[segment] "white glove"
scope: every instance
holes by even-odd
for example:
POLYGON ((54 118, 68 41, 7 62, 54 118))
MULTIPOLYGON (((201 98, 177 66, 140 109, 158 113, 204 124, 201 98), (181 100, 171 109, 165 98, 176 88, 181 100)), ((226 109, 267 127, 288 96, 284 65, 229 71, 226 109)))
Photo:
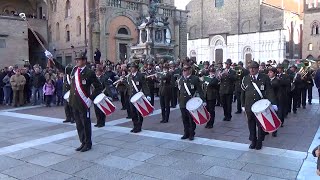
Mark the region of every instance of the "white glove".
POLYGON ((245 107, 243 107, 241 108, 244 113, 245 111, 245 107))
POLYGON ((151 97, 149 96, 147 96, 147 100, 150 101, 151 101, 151 97))
POLYGON ((112 100, 114 99, 108 96, 107 97, 110 101, 114 101, 112 100))
POLYGON ((277 105, 272 105, 272 108, 276 111, 278 111, 278 109, 277 105))
POLYGON ((89 98, 87 98, 86 102, 85 102, 88 108, 90 108, 92 104, 92 100, 89 98))
POLYGON ((207 105, 206 102, 203 102, 203 106, 206 106, 207 105))

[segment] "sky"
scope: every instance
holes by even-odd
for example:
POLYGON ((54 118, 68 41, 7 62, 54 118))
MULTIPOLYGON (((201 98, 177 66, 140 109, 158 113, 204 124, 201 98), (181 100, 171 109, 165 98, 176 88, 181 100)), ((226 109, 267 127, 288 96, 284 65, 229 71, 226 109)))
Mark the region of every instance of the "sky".
POLYGON ((192 0, 175 0, 175 6, 179 9, 185 10, 185 6, 192 0))

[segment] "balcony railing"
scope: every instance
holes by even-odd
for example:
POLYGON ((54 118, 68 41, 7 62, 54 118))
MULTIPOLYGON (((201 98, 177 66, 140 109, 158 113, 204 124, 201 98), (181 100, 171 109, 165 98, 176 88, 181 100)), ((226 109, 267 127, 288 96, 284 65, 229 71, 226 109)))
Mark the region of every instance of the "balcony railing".
POLYGON ((137 2, 128 1, 120 0, 108 0, 107 2, 107 6, 109 6, 119 8, 127 9, 136 11, 140 9, 139 8, 141 4, 137 2))

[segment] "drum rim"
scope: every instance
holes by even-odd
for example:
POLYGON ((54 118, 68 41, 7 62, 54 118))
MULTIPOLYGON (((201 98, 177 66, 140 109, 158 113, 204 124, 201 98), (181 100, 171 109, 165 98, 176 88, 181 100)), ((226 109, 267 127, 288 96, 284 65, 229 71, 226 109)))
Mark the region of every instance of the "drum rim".
POLYGON ((94 100, 93 103, 96 104, 97 104, 103 100, 106 96, 104 93, 99 94, 94 100), (102 98, 98 101, 98 100, 100 97, 104 97, 102 98))
POLYGON ((63 99, 68 99, 70 95, 70 90, 66 92, 63 97, 65 98, 63 99), (67 96, 67 97, 66 98, 66 96, 67 96))
POLYGON ((251 106, 251 111, 254 113, 260 113, 264 111, 269 107, 270 107, 271 103, 272 102, 267 99, 261 99, 257 101, 251 106), (267 106, 266 107, 264 110, 257 111, 254 111, 254 106, 257 105, 258 102, 263 102, 261 101, 266 101, 270 104, 267 106))
POLYGON ((189 99, 186 104, 186 109, 190 111, 193 111, 200 108, 198 107, 202 107, 201 106, 203 103, 203 100, 201 98, 197 97, 192 97, 194 98, 189 99), (198 108, 190 108, 189 109, 190 105, 188 107, 188 103, 189 105, 190 103, 189 104, 190 100, 196 100, 201 102, 201 100, 202 102, 201 104, 200 102, 200 105, 196 107, 198 108))
POLYGON ((144 96, 144 93, 142 92, 138 92, 130 98, 130 102, 133 103, 137 101, 139 99, 144 96), (138 96, 139 96, 141 97, 134 100, 136 101, 131 100, 137 97, 138 96))

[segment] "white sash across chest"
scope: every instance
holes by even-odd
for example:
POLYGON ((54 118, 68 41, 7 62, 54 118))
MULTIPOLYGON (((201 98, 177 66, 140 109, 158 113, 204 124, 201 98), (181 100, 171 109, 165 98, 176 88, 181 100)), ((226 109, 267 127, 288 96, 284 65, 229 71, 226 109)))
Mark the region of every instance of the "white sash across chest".
POLYGON ((81 83, 80 74, 80 69, 77 69, 76 73, 75 74, 75 84, 76 88, 75 89, 80 98, 85 106, 88 108, 90 108, 90 102, 88 101, 88 97, 85 93, 85 91, 84 91, 81 83))

